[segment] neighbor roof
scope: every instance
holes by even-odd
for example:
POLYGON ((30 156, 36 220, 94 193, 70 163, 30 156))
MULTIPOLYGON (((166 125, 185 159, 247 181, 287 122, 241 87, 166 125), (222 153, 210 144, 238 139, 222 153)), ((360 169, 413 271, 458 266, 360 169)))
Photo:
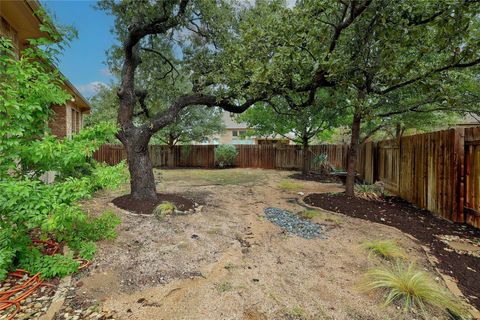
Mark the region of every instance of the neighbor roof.
POLYGON ((238 122, 233 118, 233 114, 229 112, 225 111, 223 111, 222 116, 222 120, 227 130, 228 129, 247 129, 249 128, 247 124, 244 122, 238 122))

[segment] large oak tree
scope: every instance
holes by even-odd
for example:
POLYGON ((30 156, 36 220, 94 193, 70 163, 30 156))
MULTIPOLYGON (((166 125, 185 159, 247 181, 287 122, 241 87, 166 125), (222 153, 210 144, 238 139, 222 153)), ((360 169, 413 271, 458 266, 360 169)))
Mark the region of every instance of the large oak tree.
POLYGON ((263 96, 242 95, 234 92, 224 85, 220 68, 223 46, 236 32, 234 22, 235 15, 239 9, 218 1, 163 0, 153 1, 123 1, 105 0, 98 3, 99 8, 107 11, 115 16, 115 26, 114 31, 122 46, 111 50, 109 58, 120 66, 121 81, 118 91, 119 104, 117 120, 120 130, 117 136, 125 147, 131 179, 131 195, 137 199, 156 199, 156 190, 152 166, 148 152, 148 144, 153 135, 173 122, 180 111, 190 106, 219 107, 230 112, 241 113, 254 103, 261 100, 263 96), (149 105, 150 98, 166 89, 158 86, 158 80, 172 81, 175 83, 177 75, 188 78, 181 81, 190 83, 170 98, 169 104, 164 106, 157 112, 152 112, 149 105), (141 113, 148 118, 139 124, 134 117, 141 113), (156 59, 146 59, 147 55, 156 57, 156 59), (142 61, 150 61, 145 66, 142 61))

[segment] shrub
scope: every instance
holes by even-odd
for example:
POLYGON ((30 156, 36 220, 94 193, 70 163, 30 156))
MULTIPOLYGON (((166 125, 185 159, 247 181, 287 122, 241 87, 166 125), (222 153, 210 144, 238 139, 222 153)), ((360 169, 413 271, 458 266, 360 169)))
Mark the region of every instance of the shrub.
MULTIPOLYGON (((21 53, 22 59, 14 59, 12 42, 1 37, 0 44, 0 68, 2 72, 2 81, 0 81, 0 150, 0 280, 4 278, 11 269, 22 268, 34 273, 41 272, 43 277, 63 276, 78 269, 78 263, 73 257, 77 255, 91 258, 95 250, 93 242, 114 235, 114 228, 120 221, 109 213, 96 218, 91 218, 75 203, 79 200, 90 197, 94 191, 107 187, 115 187, 125 179, 125 166, 109 167, 98 165, 91 159, 94 151, 100 146, 114 137, 117 129, 113 124, 101 123, 94 127, 83 130, 67 139, 59 139, 49 133, 48 121, 52 113, 51 104, 63 105, 71 97, 63 88, 63 77, 47 62, 55 49, 49 48, 47 39, 30 40, 30 46, 21 53), (51 256, 45 255, 32 243, 32 237, 63 241, 75 250, 69 255, 58 254, 51 256), (46 171, 56 171, 58 179, 56 183, 47 185, 38 179, 46 171)), ((44 31, 50 28, 44 25, 44 31)))
POLYGON ((115 237, 115 227, 121 222, 113 213, 107 212, 97 217, 90 217, 75 203, 79 200, 90 197, 93 191, 103 188, 115 187, 125 180, 125 163, 114 167, 95 166, 91 176, 79 178, 67 178, 65 181, 47 185, 37 180, 10 180, 0 181, 0 246, 0 279, 4 278, 8 271, 20 267, 32 272, 40 270, 43 277, 62 276, 68 271, 74 272, 74 263, 67 263, 67 258, 63 259, 62 270, 50 269, 55 265, 54 261, 60 261, 60 257, 52 258, 41 254, 33 245, 30 235, 34 232, 44 238, 52 238, 58 241, 65 241, 78 255, 90 259, 94 252, 94 241, 115 237))
POLYGON ((357 196, 363 198, 367 200, 379 200, 386 195, 387 195, 383 188, 379 185, 375 184, 356 184, 355 187, 355 192, 357 196))
POLYGON ((238 152, 235 146, 233 145, 220 145, 215 148, 215 162, 218 167, 222 168, 226 167, 230 167, 234 165, 238 152))
POLYGON ((398 261, 391 267, 387 267, 373 268, 366 273, 362 285, 363 289, 368 291, 373 290, 383 290, 385 293, 385 305, 397 302, 403 305, 404 313, 418 308, 421 312, 425 312, 425 307, 429 306, 443 311, 449 315, 455 315, 455 317, 462 319, 469 319, 470 316, 463 305, 448 291, 436 283, 429 275, 422 271, 416 270, 413 263, 406 265, 398 261))
POLYGON ((169 202, 163 202, 157 206, 154 210, 153 213, 157 219, 162 220, 168 215, 172 215, 176 209, 175 205, 173 203, 169 202))
POLYGON ((317 155, 313 158, 313 163, 314 165, 319 167, 318 170, 322 175, 327 175, 334 171, 335 168, 332 166, 328 160, 328 156, 326 153, 322 153, 317 155))
POLYGON ((403 259, 407 257, 405 252, 402 248, 398 247, 394 241, 390 240, 373 240, 371 241, 367 241, 363 242, 362 246, 369 251, 374 254, 383 258, 392 260, 397 258, 401 258, 403 259))

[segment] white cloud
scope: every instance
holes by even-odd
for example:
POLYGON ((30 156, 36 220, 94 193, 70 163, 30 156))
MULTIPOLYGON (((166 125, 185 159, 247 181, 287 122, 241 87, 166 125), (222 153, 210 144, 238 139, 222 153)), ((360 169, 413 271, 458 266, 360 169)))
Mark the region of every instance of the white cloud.
POLYGON ((104 76, 108 77, 112 76, 112 74, 108 68, 104 68, 100 70, 100 74, 104 76))
POLYGON ((94 82, 89 82, 91 83, 77 85, 76 87, 80 93, 84 96, 88 98, 96 94, 99 90, 101 86, 108 86, 104 83, 99 81, 92 81, 94 82))

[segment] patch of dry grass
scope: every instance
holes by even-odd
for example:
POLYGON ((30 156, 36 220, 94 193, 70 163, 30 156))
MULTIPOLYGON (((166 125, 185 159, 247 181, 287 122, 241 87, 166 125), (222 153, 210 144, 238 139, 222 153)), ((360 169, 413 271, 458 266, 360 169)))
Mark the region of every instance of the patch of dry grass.
POLYGON ((177 181, 185 181, 194 186, 205 185, 254 185, 263 179, 262 175, 253 170, 225 169, 205 170, 207 169, 175 169, 173 170, 156 170, 157 180, 162 182, 177 181))
POLYGON ((317 218, 320 220, 333 223, 336 224, 341 224, 343 223, 343 219, 337 216, 319 210, 315 210, 310 209, 306 210, 305 210, 298 213, 299 216, 305 219, 310 219, 317 218))
POLYGON ((288 191, 299 191, 303 189, 304 188, 303 184, 287 180, 283 180, 278 184, 278 188, 288 191))
POLYGON ((362 246, 371 253, 376 255, 385 259, 391 260, 400 258, 401 259, 406 259, 407 255, 404 249, 398 246, 394 241, 390 240, 373 240, 369 241, 362 242, 362 246))

